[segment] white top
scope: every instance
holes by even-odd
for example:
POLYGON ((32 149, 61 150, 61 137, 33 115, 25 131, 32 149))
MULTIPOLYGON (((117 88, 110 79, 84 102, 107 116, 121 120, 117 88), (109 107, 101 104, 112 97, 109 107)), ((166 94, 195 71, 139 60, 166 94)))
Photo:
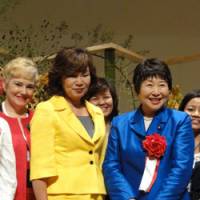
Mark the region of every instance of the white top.
POLYGON ((200 162, 200 152, 195 154, 194 153, 194 158, 193 169, 195 167, 195 163, 198 162, 200 162))
POLYGON ((0 118, 0 199, 3 200, 13 200, 15 195, 17 185, 16 172, 16 164, 14 151, 13 147, 12 138, 9 126, 6 120, 2 118, 0 118))
POLYGON ((152 117, 148 117, 144 116, 144 120, 145 130, 147 131, 153 119, 152 117))

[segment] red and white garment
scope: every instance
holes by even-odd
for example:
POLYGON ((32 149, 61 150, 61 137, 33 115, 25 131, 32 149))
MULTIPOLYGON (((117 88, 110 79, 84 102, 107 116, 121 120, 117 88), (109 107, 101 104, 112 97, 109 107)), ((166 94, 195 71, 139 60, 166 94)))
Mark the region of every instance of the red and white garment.
MULTIPOLYGON (((2 105, 2 111, 4 112, 0 112, 0 118, 3 118, 7 123, 6 135, 11 135, 11 139, 13 148, 14 155, 14 159, 10 160, 10 166, 12 166, 12 169, 10 173, 10 167, 7 169, 10 174, 11 175, 13 180, 17 179, 17 186, 14 197, 12 200, 24 200, 29 199, 27 200, 33 199, 35 199, 31 197, 33 196, 32 191, 32 189, 30 194, 29 195, 30 188, 28 188, 27 181, 28 175, 27 173, 29 169, 29 157, 30 141, 29 124, 32 117, 33 112, 27 113, 27 115, 26 116, 21 118, 11 117, 7 114, 3 104, 2 105), (12 172, 14 167, 15 171, 16 172, 12 172)), ((4 200, 2 196, 0 191, 0 200, 4 200)), ((6 162, 6 165, 3 166, 9 166, 6 162)), ((8 198, 4 199, 8 200, 8 198)))
MULTIPOLYGON (((145 167, 141 181, 139 188, 139 190, 146 192, 149 192, 152 186, 155 181, 157 174, 157 169, 159 164, 159 160, 155 159, 150 159, 147 157, 146 156, 145 167)), ((144 123, 146 132, 154 118, 144 117, 144 123)))
POLYGON ((13 148, 12 137, 9 125, 8 125, 7 121, 2 118, 0 118, 0 199, 3 200, 13 200, 15 195, 17 185, 16 172, 16 163, 14 150, 13 148))

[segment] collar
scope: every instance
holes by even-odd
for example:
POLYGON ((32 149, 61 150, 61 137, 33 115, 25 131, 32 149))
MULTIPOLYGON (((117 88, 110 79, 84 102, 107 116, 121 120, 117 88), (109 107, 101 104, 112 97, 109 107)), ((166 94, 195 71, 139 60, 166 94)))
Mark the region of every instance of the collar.
MULTIPOLYGON (((70 113, 72 112, 70 105, 67 101, 63 96, 54 96, 50 98, 50 102, 53 104, 55 112, 56 111, 64 111, 64 110, 70 113)), ((98 114, 102 114, 102 113, 101 109, 87 101, 85 101, 85 105, 88 111, 91 115, 98 114)))
POLYGON ((162 135, 162 130, 167 122, 170 115, 170 109, 163 107, 157 112, 153 118, 152 122, 151 122, 150 126, 147 131, 145 131, 144 122, 144 118, 143 114, 141 110, 141 108, 139 108, 134 112, 130 118, 130 123, 131 129, 133 129, 137 134, 146 137, 144 136, 149 135, 156 132, 162 135))
POLYGON ((65 98, 61 96, 54 96, 49 100, 53 107, 55 112, 57 112, 58 116, 65 121, 65 123, 69 126, 79 135, 85 140, 94 145, 100 138, 104 137, 105 132, 105 128, 103 119, 103 114, 101 110, 101 109, 86 101, 85 100, 85 105, 87 109, 93 120, 95 129, 94 132, 94 134, 92 138, 89 136, 85 129, 80 122, 73 112, 69 104, 65 98))

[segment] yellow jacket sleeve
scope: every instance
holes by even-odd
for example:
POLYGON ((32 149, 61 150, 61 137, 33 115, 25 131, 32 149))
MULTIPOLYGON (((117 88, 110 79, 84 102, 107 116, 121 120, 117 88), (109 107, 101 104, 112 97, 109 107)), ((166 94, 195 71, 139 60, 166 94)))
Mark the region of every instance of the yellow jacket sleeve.
POLYGON ((54 113, 52 105, 47 101, 39 104, 38 105, 35 112, 31 122, 31 160, 30 164, 31 170, 31 180, 36 179, 45 178, 55 176, 57 176, 57 172, 56 167, 54 148, 55 136, 55 123, 56 119, 54 113))

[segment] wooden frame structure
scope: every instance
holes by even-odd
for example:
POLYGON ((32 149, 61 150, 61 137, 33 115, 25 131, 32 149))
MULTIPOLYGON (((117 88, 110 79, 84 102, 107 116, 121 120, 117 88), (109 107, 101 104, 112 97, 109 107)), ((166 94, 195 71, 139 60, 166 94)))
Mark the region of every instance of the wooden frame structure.
MULTIPOLYGON (((119 56, 126 58, 130 60, 135 63, 138 63, 144 60, 146 58, 141 55, 122 47, 123 46, 118 45, 114 43, 103 43, 105 44, 96 45, 88 47, 86 49, 93 54, 100 53, 104 53, 104 57, 105 61, 104 64, 105 72, 105 76, 109 78, 114 81, 115 81, 115 65, 116 55, 119 56)), ((171 58, 165 60, 166 63, 170 65, 178 64, 195 61, 199 61, 200 59, 200 54, 192 54, 194 55, 184 56, 179 56, 171 58)), ((46 59, 49 60, 53 59, 56 55, 57 54, 53 54, 53 55, 34 57, 33 60, 37 62, 40 62, 46 59)), ((0 47, 0 55, 4 56, 8 56, 9 55, 9 51, 5 49, 0 47)))
POLYGON ((105 77, 107 77, 114 85, 115 83, 115 63, 116 55, 121 56, 130 60, 136 63, 141 62, 144 58, 143 56, 131 51, 124 48, 116 44, 112 43, 104 43, 106 44, 102 44, 89 47, 86 48, 89 52, 94 53, 99 53, 104 52, 104 58, 105 62, 104 63, 105 77))

